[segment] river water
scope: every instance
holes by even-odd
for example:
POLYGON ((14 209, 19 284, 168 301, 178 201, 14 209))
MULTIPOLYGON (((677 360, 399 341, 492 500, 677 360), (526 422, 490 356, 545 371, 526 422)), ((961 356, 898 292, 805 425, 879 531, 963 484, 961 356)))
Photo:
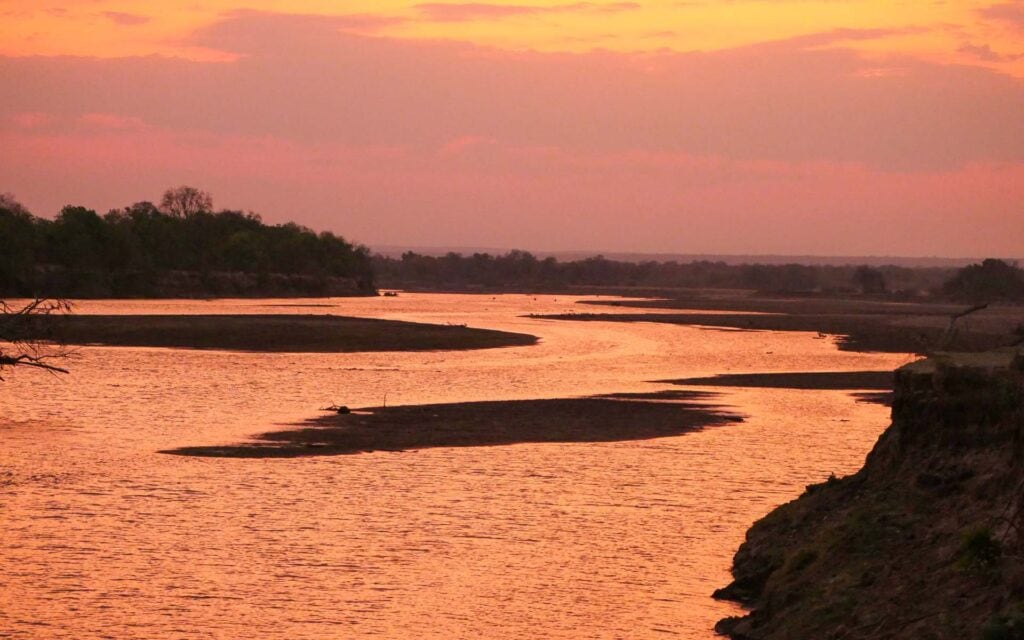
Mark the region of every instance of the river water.
POLYGON ((311 416, 331 402, 366 406, 497 399, 549 398, 672 388, 649 381, 732 372, 890 369, 909 361, 902 355, 845 353, 815 334, 729 331, 657 324, 554 321, 524 318, 524 314, 583 311, 572 297, 403 294, 395 298, 304 300, 113 301, 78 303, 78 313, 321 313, 457 324, 529 333, 542 338, 537 346, 454 352, 319 354, 266 354, 158 349, 88 347, 79 349, 67 376, 11 371, 0 391, 0 638, 677 638, 710 640, 714 621, 738 610, 708 595, 728 582, 731 557, 751 522, 801 492, 806 484, 855 471, 888 421, 888 410, 835 391, 724 389, 717 401, 746 416, 746 422, 668 438, 620 443, 536 444, 294 459, 202 459, 159 454, 175 446, 230 443, 311 416))

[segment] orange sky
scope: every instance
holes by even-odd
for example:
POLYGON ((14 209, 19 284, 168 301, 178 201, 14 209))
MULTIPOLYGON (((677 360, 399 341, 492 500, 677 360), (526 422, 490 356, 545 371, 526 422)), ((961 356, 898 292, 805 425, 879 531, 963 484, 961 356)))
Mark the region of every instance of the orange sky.
POLYGON ((11 191, 40 215, 73 201, 102 209, 156 196, 165 185, 187 182, 211 189, 221 205, 261 210, 270 220, 292 218, 373 244, 521 246, 525 248, 660 251, 1024 255, 1024 1, 763 0, 543 1, 456 3, 389 0, 228 2, 79 0, 0 1, 0 140, 10 152, 0 157, 0 191, 11 191), (882 238, 862 222, 889 229, 882 238))
POLYGON ((640 2, 551 0, 455 3, 378 0, 341 2, 324 0, 252 1, 239 0, 136 2, 105 0, 58 2, 52 0, 8 1, 0 2, 4 19, 0 31, 0 55, 74 55, 112 57, 159 54, 201 60, 226 59, 224 52, 188 44, 189 34, 240 10, 352 18, 346 30, 396 38, 453 40, 508 49, 579 52, 600 49, 617 51, 714 50, 840 29, 884 29, 893 33, 856 47, 864 52, 906 53, 934 60, 983 65, 1024 76, 1024 7, 1014 2, 919 0, 894 1, 868 0, 750 0, 661 0, 640 2))

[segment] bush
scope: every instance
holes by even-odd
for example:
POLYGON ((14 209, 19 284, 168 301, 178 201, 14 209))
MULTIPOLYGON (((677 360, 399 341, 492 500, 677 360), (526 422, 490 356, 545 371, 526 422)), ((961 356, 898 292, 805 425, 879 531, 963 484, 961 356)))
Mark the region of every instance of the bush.
POLYGON ((958 557, 958 562, 960 567, 967 570, 988 570, 995 566, 1002 556, 1002 546, 994 537, 990 528, 986 527, 977 527, 967 531, 963 534, 962 541, 958 557))
POLYGON ((943 285, 943 293, 956 299, 974 302, 981 302, 1002 300, 1007 301, 1024 301, 1024 272, 1014 263, 1010 263, 995 259, 986 259, 980 264, 975 264, 965 267, 943 285))
POLYGON ((1021 603, 1017 604, 1000 614, 993 616, 984 627, 982 635, 982 640, 1024 640, 1024 607, 1021 603))

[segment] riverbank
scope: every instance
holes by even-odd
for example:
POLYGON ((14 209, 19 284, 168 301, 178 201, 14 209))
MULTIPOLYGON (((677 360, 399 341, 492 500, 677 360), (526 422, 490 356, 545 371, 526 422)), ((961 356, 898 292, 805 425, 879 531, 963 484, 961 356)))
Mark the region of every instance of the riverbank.
POLYGON ((715 630, 737 640, 925 638, 940 640, 1020 638, 1024 622, 1024 566, 1021 559, 1024 518, 1024 468, 1021 464, 1021 435, 1024 431, 1024 351, 1004 350, 982 354, 945 355, 905 366, 897 372, 892 425, 880 438, 860 472, 810 487, 800 498, 780 507, 753 525, 734 559, 734 582, 714 595, 751 606, 749 615, 722 620, 715 630))
POLYGON ((1024 322, 1024 306, 995 305, 970 315, 959 322, 955 333, 947 334, 951 316, 966 309, 963 305, 928 303, 898 303, 856 298, 770 297, 718 291, 708 291, 674 299, 614 301, 592 300, 581 303, 595 307, 614 307, 616 312, 590 312, 533 316, 539 318, 580 321, 625 322, 648 322, 762 331, 799 331, 838 336, 837 345, 842 350, 921 354, 937 349, 977 352, 1005 346, 1017 339, 1015 332, 1024 322), (686 310, 686 313, 672 313, 672 310, 686 310))
POLYGON ((676 391, 669 401, 641 401, 628 394, 583 398, 475 402, 366 408, 348 414, 319 417, 283 430, 257 435, 253 442, 226 446, 194 446, 165 451, 172 454, 213 457, 258 458, 277 458, 349 454, 378 451, 401 451, 441 447, 497 446, 520 443, 589 442, 640 440, 679 435, 704 428, 742 422, 742 417, 707 402, 713 394, 676 391))
POLYGON ((533 335, 467 327, 328 315, 80 315, 50 316, 37 327, 40 338, 58 340, 70 345, 89 345, 231 350, 261 352, 324 352, 461 350, 534 345, 539 338, 533 335))

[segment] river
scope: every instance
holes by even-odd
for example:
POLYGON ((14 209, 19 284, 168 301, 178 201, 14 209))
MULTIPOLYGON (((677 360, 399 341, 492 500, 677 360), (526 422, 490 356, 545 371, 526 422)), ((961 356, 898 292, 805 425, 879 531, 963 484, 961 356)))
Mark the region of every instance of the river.
POLYGON ((745 415, 745 422, 662 439, 613 443, 530 444, 291 459, 211 459, 164 455, 157 451, 179 446, 238 442, 255 433, 317 415, 319 407, 336 402, 352 406, 563 397, 672 388, 649 381, 724 373, 885 369, 905 364, 910 356, 839 352, 832 341, 810 333, 739 332, 651 323, 573 322, 525 318, 524 314, 587 311, 567 296, 405 294, 392 298, 294 300, 82 301, 78 313, 320 313, 456 324, 534 334, 542 340, 535 346, 455 352, 279 354, 83 346, 68 363, 69 376, 15 370, 0 387, 0 637, 7 638, 665 638, 711 640, 714 621, 738 610, 708 595, 728 582, 731 558, 751 523, 813 482, 855 471, 888 421, 888 410, 837 391, 722 389, 717 402, 745 415))

